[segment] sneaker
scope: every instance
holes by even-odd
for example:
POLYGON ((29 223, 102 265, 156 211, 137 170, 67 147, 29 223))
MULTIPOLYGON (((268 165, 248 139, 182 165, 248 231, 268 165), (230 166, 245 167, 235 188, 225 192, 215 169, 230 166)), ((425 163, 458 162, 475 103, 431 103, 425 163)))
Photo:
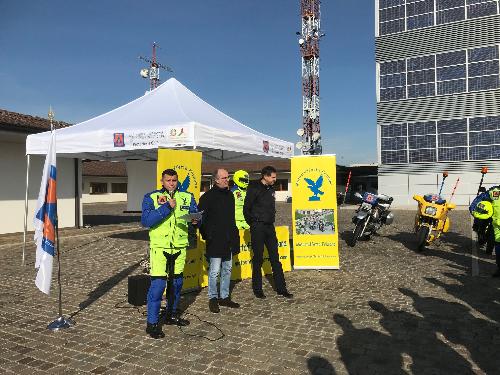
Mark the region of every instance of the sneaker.
POLYGON ((255 291, 253 292, 256 298, 262 299, 266 298, 266 297, 262 290, 258 291, 255 291))
POLYGON ((162 324, 156 323, 152 324, 148 322, 147 325, 146 329, 146 333, 148 334, 154 339, 164 338, 166 336, 165 335, 162 330, 161 325, 162 324))
POLYGON ((230 297, 226 297, 228 298, 220 299, 218 302, 220 306, 223 306, 231 308, 239 308, 240 306, 241 305, 237 303, 233 301, 232 301, 230 297))
POLYGON ((218 303, 218 299, 216 298, 213 298, 209 299, 209 310, 213 313, 219 313, 220 311, 219 305, 218 303))
POLYGON ((288 292, 289 291, 285 290, 283 291, 278 291, 277 294, 284 297, 289 299, 293 298, 293 294, 288 292))

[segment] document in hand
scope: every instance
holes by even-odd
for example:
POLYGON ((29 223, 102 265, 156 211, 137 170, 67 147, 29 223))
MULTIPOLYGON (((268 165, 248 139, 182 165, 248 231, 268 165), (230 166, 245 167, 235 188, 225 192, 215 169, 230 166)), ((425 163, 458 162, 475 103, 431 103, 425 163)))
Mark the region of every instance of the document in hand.
POLYGON ((179 217, 179 219, 190 220, 195 220, 200 221, 202 218, 203 211, 198 211, 200 212, 190 213, 186 214, 179 217))

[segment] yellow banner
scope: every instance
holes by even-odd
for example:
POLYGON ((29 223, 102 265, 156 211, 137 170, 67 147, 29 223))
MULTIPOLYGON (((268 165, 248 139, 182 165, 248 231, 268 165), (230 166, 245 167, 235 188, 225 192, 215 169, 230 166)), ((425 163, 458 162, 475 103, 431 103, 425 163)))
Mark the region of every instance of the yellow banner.
MULTIPOLYGON (((240 280, 247 279, 252 277, 252 271, 251 260, 252 256, 250 236, 250 230, 240 230, 240 253, 233 257, 232 271, 231 280, 240 280)), ((291 269, 290 249, 289 238, 289 230, 287 226, 275 227, 278 241, 278 251, 281 264, 284 272, 290 271, 291 269)), ((200 253, 202 254, 203 268, 200 280, 201 286, 204 287, 208 285, 208 264, 204 255, 205 253, 204 241, 203 244, 200 248, 200 253)), ((267 250, 265 247, 264 252, 264 260, 262 268, 263 275, 271 274, 272 271, 267 250)))
POLYGON ((176 150, 166 149, 158 149, 157 174, 157 187, 159 190, 162 186, 160 181, 162 172, 166 169, 174 169, 178 174, 180 191, 187 191, 193 194, 197 202, 198 202, 200 195, 201 173, 201 167, 202 153, 197 151, 176 150))
POLYGON ((291 158, 292 211, 294 255, 294 269, 339 269, 337 210, 336 181, 336 155, 317 156, 299 156, 291 158))
MULTIPOLYGON (((162 172, 166 169, 173 169, 177 172, 179 181, 178 187, 180 191, 187 191, 194 195, 196 202, 199 202, 201 177, 201 169, 202 153, 197 151, 176 150, 166 149, 158 149, 157 174, 157 189, 161 188, 161 178, 162 172)), ((195 228, 190 227, 189 238, 190 245, 187 250, 184 272, 183 290, 189 290, 195 288, 199 288, 199 276, 201 272, 202 266, 198 241, 195 228)))

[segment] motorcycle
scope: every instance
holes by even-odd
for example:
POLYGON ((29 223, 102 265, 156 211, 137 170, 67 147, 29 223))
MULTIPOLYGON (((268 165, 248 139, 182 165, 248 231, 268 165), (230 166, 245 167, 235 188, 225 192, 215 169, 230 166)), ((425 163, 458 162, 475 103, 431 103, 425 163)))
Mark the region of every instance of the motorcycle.
POLYGON ((352 219, 352 221, 355 225, 349 245, 354 247, 357 241, 364 236, 367 238, 374 234, 384 225, 391 225, 395 217, 389 209, 394 198, 381 194, 374 194, 366 192, 362 195, 356 191, 355 196, 363 201, 362 202, 356 211, 355 215, 352 219))
MULTIPOLYGON (((442 234, 448 232, 451 225, 451 222, 448 216, 450 210, 454 209, 457 205, 447 202, 441 195, 444 182, 448 175, 448 173, 444 171, 441 187, 438 194, 414 195, 413 198, 418 204, 418 209, 415 218, 415 231, 417 239, 417 251, 423 251, 425 247, 429 245, 433 242, 440 239, 442 234)), ((452 198, 459 180, 459 178, 452 193, 452 198)))

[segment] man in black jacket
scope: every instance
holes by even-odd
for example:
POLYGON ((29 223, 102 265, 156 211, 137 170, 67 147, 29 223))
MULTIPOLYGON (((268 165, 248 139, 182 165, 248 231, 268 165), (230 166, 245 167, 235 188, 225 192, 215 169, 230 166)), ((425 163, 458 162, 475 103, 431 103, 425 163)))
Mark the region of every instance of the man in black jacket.
POLYGON ((276 180, 276 169, 270 165, 262 169, 261 174, 261 180, 248 188, 243 210, 246 222, 250 225, 251 241, 253 251, 252 266, 252 286, 254 294, 257 298, 265 298, 262 288, 262 277, 261 270, 263 259, 264 243, 267 247, 277 294, 287 298, 293 298, 292 294, 288 292, 286 285, 282 267, 279 259, 277 238, 274 225, 275 217, 275 192, 273 186, 276 180))
POLYGON ((216 184, 207 192, 202 195, 199 202, 198 209, 203 211, 203 218, 200 230, 202 236, 206 241, 206 254, 209 264, 208 294, 209 300, 209 308, 211 312, 216 313, 220 312, 219 305, 233 308, 238 308, 239 304, 231 300, 229 294, 232 264, 232 255, 238 253, 240 245, 239 238, 239 232, 236 225, 235 216, 235 205, 234 196, 228 187, 228 171, 224 169, 218 169, 212 174, 216 184), (217 278, 220 273, 220 300, 217 288, 217 278))

